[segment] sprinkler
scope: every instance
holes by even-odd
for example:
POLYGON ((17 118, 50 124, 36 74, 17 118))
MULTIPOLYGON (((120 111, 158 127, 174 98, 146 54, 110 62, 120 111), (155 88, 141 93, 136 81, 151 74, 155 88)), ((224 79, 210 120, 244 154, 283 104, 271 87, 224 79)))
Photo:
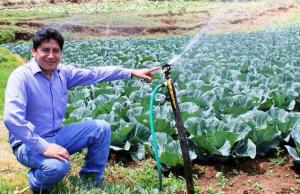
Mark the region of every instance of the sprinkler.
POLYGON ((175 120, 178 133, 178 138, 180 143, 184 165, 184 170, 186 183, 187 193, 190 194, 194 194, 193 180, 192 173, 192 168, 191 161, 189 155, 188 144, 182 119, 180 111, 173 82, 171 78, 171 70, 172 68, 170 64, 166 64, 162 66, 162 70, 165 75, 165 83, 160 85, 156 86, 151 96, 150 105, 150 125, 152 138, 155 157, 157 164, 157 168, 159 176, 159 189, 162 190, 162 180, 161 167, 159 158, 157 145, 154 127, 154 117, 153 110, 155 95, 161 87, 166 87, 168 92, 169 100, 171 104, 175 120))

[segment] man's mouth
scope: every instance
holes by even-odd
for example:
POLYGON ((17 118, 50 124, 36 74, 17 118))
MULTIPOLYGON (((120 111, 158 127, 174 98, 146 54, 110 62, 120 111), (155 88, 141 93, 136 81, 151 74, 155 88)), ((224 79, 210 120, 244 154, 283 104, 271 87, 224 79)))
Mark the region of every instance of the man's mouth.
POLYGON ((56 61, 45 61, 46 64, 55 64, 56 61))

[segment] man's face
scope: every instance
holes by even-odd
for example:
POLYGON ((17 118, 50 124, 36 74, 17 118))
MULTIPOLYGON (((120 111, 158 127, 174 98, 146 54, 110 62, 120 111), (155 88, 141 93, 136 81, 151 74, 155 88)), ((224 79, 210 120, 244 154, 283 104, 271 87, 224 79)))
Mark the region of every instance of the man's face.
POLYGON ((54 71, 57 66, 59 63, 62 56, 62 52, 56 40, 52 39, 48 40, 46 40, 42 42, 40 46, 36 49, 33 48, 32 50, 32 54, 35 58, 35 59, 41 68, 43 70, 49 72, 54 71))

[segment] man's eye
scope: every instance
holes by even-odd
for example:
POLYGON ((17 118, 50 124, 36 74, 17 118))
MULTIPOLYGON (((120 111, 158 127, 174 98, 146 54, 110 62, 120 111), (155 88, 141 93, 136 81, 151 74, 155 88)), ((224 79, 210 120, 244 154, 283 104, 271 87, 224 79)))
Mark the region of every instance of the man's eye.
POLYGON ((53 54, 59 54, 60 53, 60 49, 52 49, 52 50, 48 48, 41 48, 41 51, 45 53, 50 53, 52 51, 53 54))
POLYGON ((59 49, 55 49, 54 48, 53 53, 57 54, 61 52, 60 51, 59 49))
POLYGON ((44 52, 49 52, 51 50, 47 48, 41 48, 41 51, 44 52))

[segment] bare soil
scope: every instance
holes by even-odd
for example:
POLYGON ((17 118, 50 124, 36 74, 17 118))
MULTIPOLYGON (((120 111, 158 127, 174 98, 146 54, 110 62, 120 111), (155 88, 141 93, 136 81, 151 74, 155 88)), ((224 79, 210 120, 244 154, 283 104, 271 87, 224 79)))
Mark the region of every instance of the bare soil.
MULTIPOLYGON (((135 20, 139 21, 116 21, 117 14, 113 14, 108 22, 107 19, 91 20, 91 15, 85 15, 75 16, 71 15, 56 19, 55 21, 50 19, 22 20, 15 22, 15 26, 31 29, 24 32, 15 32, 17 39, 21 39, 28 40, 32 38, 34 32, 39 28, 43 26, 54 26, 58 28, 62 31, 67 31, 73 33, 73 38, 80 39, 89 36, 95 37, 120 36, 126 36, 173 35, 192 34, 196 32, 202 27, 208 24, 211 19, 222 13, 211 28, 208 33, 212 34, 217 33, 244 32, 254 31, 260 29, 276 27, 279 23, 283 23, 295 14, 300 12, 300 4, 293 2, 286 3, 279 1, 274 1, 274 4, 258 5, 250 7, 243 4, 239 4, 226 8, 216 8, 208 10, 191 10, 183 12, 167 13, 148 13, 140 14, 135 20), (157 25, 149 25, 149 23, 154 23, 157 25)), ((10 23, 8 21, 2 21, 0 18, 0 26, 10 23)), ((120 15, 125 14, 124 18, 128 13, 119 12, 120 15)), ((95 18, 99 17, 99 14, 92 17, 95 18)))
POLYGON ((219 163, 215 162, 211 164, 202 164, 204 168, 204 173, 199 178, 198 184, 203 187, 214 188, 215 190, 219 190, 229 194, 234 193, 238 194, 261 193, 275 193, 279 194, 288 193, 300 193, 300 182, 299 168, 294 165, 291 158, 286 154, 286 159, 285 163, 280 165, 274 164, 269 159, 273 156, 263 157, 259 157, 254 160, 250 159, 240 160, 238 164, 237 160, 225 163, 219 163), (216 176, 218 172, 224 172, 224 179, 216 176))
MULTIPOLYGON (((280 157, 284 158, 284 162, 280 163, 271 162, 273 161, 271 160, 277 157, 275 153, 271 153, 267 156, 263 157, 258 157, 254 159, 245 158, 243 159, 232 159, 226 162, 214 161, 208 161, 204 162, 198 161, 194 162, 193 167, 194 173, 199 179, 194 183, 200 187, 204 194, 214 193, 237 194, 285 194, 300 193, 300 167, 294 165, 292 160, 287 153, 283 153, 280 157)), ((124 183, 128 182, 125 175, 117 175, 112 172, 108 172, 107 177, 107 181, 117 183, 124 183)), ((138 169, 142 168, 143 162, 128 161, 122 163, 126 164, 126 168, 138 169)), ((148 158, 147 163, 152 170, 156 170, 156 162, 152 159, 148 158)), ((109 161, 109 167, 119 162, 118 159, 114 153, 109 161)), ((178 176, 184 176, 184 172, 183 169, 173 169, 172 172, 178 176)), ((164 176, 168 176, 170 172, 166 172, 164 176)))

